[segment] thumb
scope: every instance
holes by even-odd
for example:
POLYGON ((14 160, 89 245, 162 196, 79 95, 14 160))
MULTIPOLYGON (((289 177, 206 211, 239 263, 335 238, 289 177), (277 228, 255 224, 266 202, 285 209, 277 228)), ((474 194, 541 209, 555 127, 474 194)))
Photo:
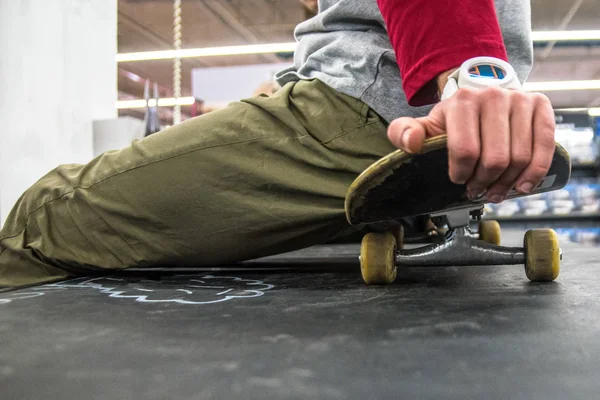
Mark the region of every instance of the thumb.
POLYGON ((425 140, 430 137, 446 134, 446 126, 442 108, 438 105, 432 110, 428 116, 419 118, 402 117, 392 121, 388 128, 388 137, 392 144, 398 148, 410 153, 416 153, 420 151, 425 140))
POLYGON ((415 153, 419 152, 426 137, 425 127, 416 118, 402 117, 393 121, 388 128, 388 138, 394 146, 409 153, 415 153))

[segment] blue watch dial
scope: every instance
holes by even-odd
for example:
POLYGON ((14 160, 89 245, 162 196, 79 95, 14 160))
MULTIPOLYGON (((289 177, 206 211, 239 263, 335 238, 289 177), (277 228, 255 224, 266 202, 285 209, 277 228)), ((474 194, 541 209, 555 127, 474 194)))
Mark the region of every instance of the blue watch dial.
POLYGON ((499 66, 486 63, 482 64, 478 64, 473 66, 469 69, 469 73, 470 77, 476 78, 493 79, 502 80, 506 75, 506 71, 499 66))

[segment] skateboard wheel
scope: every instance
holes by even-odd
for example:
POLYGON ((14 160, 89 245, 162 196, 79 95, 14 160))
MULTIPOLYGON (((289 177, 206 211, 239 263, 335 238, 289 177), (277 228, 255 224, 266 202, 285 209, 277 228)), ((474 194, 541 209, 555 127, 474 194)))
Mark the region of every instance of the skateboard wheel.
POLYGON ((479 222, 478 233, 479 231, 479 239, 488 243, 496 245, 500 245, 501 241, 501 229, 500 225, 497 221, 493 220, 484 220, 479 222))
POLYGON ((560 269, 560 257, 561 259, 558 237, 555 231, 551 229, 538 229, 527 231, 524 238, 525 258, 525 270, 527 278, 531 281, 536 282, 547 282, 555 280, 558 277, 560 269))
POLYGON ((360 255, 361 271, 363 279, 366 284, 387 284, 391 283, 396 279, 397 273, 396 260, 397 240, 392 233, 370 233, 365 235, 362 241, 360 255))

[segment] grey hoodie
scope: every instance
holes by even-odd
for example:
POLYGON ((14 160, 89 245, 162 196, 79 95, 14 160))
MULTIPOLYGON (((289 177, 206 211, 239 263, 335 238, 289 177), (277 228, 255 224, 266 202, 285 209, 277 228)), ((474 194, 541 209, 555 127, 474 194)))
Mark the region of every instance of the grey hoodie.
MULTIPOLYGON (((294 66, 277 74, 277 80, 281 85, 294 80, 317 78, 338 91, 363 101, 389 122, 399 116, 408 116, 419 117, 427 114, 431 107, 412 107, 407 104, 407 100, 402 88, 400 73, 394 51, 387 35, 384 21, 377 4, 377 0, 319 0, 319 11, 318 15, 298 25, 295 34, 298 44, 294 59, 294 66)), ((531 12, 529 0, 495 0, 495 5, 510 63, 523 83, 532 68, 533 52, 531 38, 531 12)))

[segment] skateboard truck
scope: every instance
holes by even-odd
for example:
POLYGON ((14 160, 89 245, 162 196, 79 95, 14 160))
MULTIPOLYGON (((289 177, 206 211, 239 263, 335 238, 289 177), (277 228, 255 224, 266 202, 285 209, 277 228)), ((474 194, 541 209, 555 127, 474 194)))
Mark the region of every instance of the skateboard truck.
POLYGON ((396 264, 404 266, 439 266, 525 264, 525 253, 523 248, 513 247, 504 247, 478 239, 479 235, 472 232, 469 226, 470 216, 481 216, 482 206, 456 209, 432 214, 431 218, 442 217, 446 220, 449 230, 431 245, 413 249, 400 250, 396 256, 396 264))
POLYGON ((469 226, 470 216, 481 216, 483 204, 431 213, 431 218, 444 219, 449 229, 445 234, 434 237, 432 243, 419 248, 403 249, 403 229, 394 235, 390 232, 382 233, 368 233, 362 241, 360 260, 363 279, 369 284, 386 284, 394 281, 397 274, 397 267, 433 267, 479 265, 505 265, 524 264, 527 277, 532 281, 553 281, 557 277, 562 254, 556 233, 550 229, 531 230, 526 233, 523 247, 510 247, 500 246, 500 227, 496 221, 479 221, 479 233, 473 233, 469 226))
POLYGON ((444 239, 431 245, 416 249, 408 249, 398 252, 395 263, 404 266, 432 266, 484 265, 525 264, 525 253, 523 248, 513 247, 504 247, 482 241, 474 238, 468 226, 449 230, 446 234, 444 239))

